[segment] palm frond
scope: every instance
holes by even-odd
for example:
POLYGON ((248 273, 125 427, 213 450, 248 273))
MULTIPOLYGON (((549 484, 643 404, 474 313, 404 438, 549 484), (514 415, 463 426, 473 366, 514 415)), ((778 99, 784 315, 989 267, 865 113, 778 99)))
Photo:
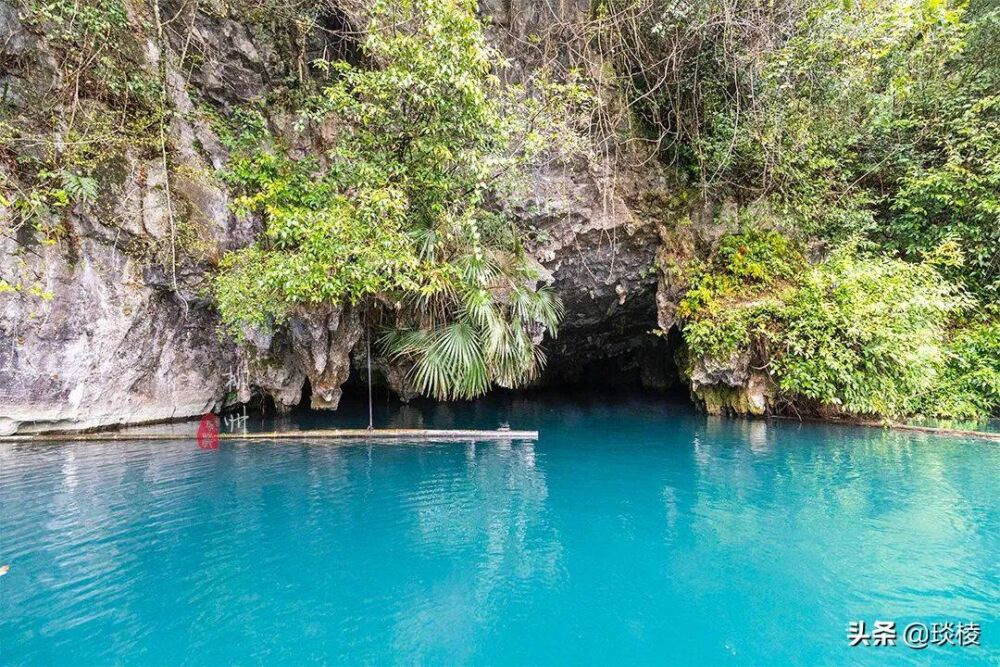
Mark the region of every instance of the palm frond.
POLYGON ((492 325, 500 316, 497 311, 491 293, 485 289, 479 287, 462 291, 462 301, 459 306, 461 316, 479 328, 484 329, 492 325))
POLYGON ((495 259, 488 253, 467 253, 455 259, 453 263, 457 266, 460 275, 469 285, 478 286, 487 286, 498 274, 499 268, 495 259))
POLYGON ((483 394, 489 389, 490 379, 482 353, 481 342, 474 327, 466 321, 458 321, 433 331, 424 341, 426 345, 414 353, 417 358, 412 374, 415 387, 421 392, 443 400, 459 398, 471 398, 483 394))
POLYGON ((417 248, 417 253, 419 258, 424 261, 432 261, 436 256, 440 240, 438 232, 435 227, 422 225, 415 228, 409 233, 417 248))
POLYGON ((428 331, 420 329, 390 329, 381 336, 377 343, 383 353, 393 360, 403 357, 417 355, 426 350, 430 343, 430 335, 428 331))
POLYGON ((551 287, 546 286, 534 291, 532 316, 531 320, 545 326, 550 335, 554 338, 558 335, 558 327, 565 314, 565 309, 561 300, 551 287))

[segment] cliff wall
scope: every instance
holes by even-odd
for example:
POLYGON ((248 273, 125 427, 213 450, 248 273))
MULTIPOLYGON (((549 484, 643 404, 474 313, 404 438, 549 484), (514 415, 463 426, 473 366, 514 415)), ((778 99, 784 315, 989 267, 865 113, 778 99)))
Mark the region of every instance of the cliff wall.
MULTIPOLYGON (((356 34, 365 22, 363 3, 325 4, 315 20, 306 24, 261 8, 176 2, 126 4, 127 13, 111 26, 116 42, 99 47, 101 35, 68 33, 59 16, 0 0, 0 88, 3 92, 0 174, 6 193, 0 203, 0 433, 91 428, 194 416, 261 393, 271 396, 279 408, 298 404, 308 380, 314 407, 335 408, 350 372, 352 349, 363 349, 363 332, 356 313, 338 308, 298 314, 275 336, 251 338, 253 345, 242 353, 221 334, 208 292, 209 275, 224 251, 247 244, 261 228, 260 220, 237 217, 229 206, 232 195, 214 173, 226 163, 227 149, 214 118, 257 100, 271 99, 312 75, 308 62, 317 57, 356 57, 356 34), (93 180, 80 180, 67 155, 83 155, 93 180)), ((549 364, 542 382, 574 382, 602 367, 602 384, 630 374, 655 387, 677 382, 673 351, 664 334, 673 326, 672 310, 685 287, 661 270, 711 246, 719 226, 708 208, 691 217, 688 204, 659 205, 677 193, 666 172, 632 146, 604 144, 603 158, 545 164, 516 201, 504 202, 532 232, 528 246, 567 308, 559 338, 546 342, 549 364)), ((513 61, 513 78, 553 58, 571 61, 584 36, 587 3, 508 2, 480 8, 492 38, 513 61)), ((300 135, 291 118, 275 109, 267 121, 303 153, 323 144, 323 132, 300 135)), ((387 382, 407 395, 402 371, 382 366, 387 382)))

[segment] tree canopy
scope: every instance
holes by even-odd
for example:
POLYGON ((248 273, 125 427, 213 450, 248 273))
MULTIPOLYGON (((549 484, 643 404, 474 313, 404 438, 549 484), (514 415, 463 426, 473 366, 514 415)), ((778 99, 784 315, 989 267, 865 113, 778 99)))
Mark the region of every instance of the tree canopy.
POLYGON ((555 336, 562 307, 524 253, 513 221, 488 202, 516 178, 549 127, 530 123, 525 112, 533 103, 508 104, 518 90, 502 88, 494 71, 506 63, 486 42, 472 3, 461 0, 377 2, 362 49, 365 67, 337 61, 316 63, 332 75, 332 83, 308 101, 301 122, 332 125, 336 135, 328 154, 293 159, 261 122, 251 124, 257 140, 240 139, 249 149, 228 168, 227 179, 243 193, 237 207, 266 217, 265 239, 225 257, 216 285, 220 313, 230 329, 279 326, 294 308, 318 303, 378 305, 392 319, 380 341, 386 354, 413 365, 412 380, 419 391, 441 398, 473 397, 495 385, 515 386, 536 376, 545 361, 538 343, 544 330, 555 336))

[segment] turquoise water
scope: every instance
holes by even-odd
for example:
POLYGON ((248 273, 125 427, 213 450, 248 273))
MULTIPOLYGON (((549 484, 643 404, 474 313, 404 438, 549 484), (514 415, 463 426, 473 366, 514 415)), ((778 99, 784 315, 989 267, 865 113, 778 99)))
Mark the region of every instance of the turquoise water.
MULTIPOLYGON (((223 442, 218 450, 200 450, 191 438, 162 442, 0 444, 0 561, 11 568, 0 580, 0 660, 1 664, 457 664, 998 664, 1000 660, 1000 500, 1000 446, 987 442, 857 428, 715 419, 649 399, 612 402, 533 398, 380 412, 381 424, 495 427, 499 421, 542 431, 538 443, 344 444, 223 442), (847 647, 850 620, 912 622, 980 622, 982 647, 847 647)), ((365 420, 356 412, 331 418, 338 424, 365 420)))

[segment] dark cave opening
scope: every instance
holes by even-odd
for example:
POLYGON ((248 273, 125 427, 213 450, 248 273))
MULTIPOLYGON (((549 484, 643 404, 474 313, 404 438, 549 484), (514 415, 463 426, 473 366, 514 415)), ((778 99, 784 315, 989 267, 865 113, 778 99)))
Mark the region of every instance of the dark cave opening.
MULTIPOLYGON (((545 403, 564 399, 581 404, 641 397, 678 405, 691 406, 692 400, 687 382, 682 378, 677 360, 684 341, 676 326, 665 333, 658 331, 654 298, 635 298, 623 307, 615 303, 603 317, 594 317, 592 312, 569 317, 556 338, 547 338, 542 343, 548 361, 540 377, 530 385, 514 389, 495 388, 484 396, 468 401, 441 402, 421 397, 404 402, 389 386, 383 374, 382 363, 375 359, 372 368, 372 399, 382 423, 393 423, 392 411, 408 412, 404 406, 425 412, 435 405, 453 405, 457 411, 467 411, 471 404, 481 403, 485 405, 526 400, 545 403)), ((364 345, 355 347, 350 375, 341 388, 342 396, 337 411, 313 410, 310 406, 312 391, 308 378, 304 383, 299 403, 290 414, 327 423, 349 424, 353 427, 368 425, 368 386, 364 345)), ((264 414, 276 415, 275 403, 269 398, 257 399, 264 414)))
MULTIPOLYGON (((405 402, 391 389, 383 374, 383 363, 375 359, 372 366, 372 396, 378 424, 399 424, 394 414, 437 412, 433 407, 450 405, 459 412, 467 412, 473 404, 494 405, 531 401, 542 404, 563 401, 585 404, 634 399, 645 399, 687 407, 692 406, 692 396, 678 366, 679 353, 683 345, 682 335, 675 326, 665 333, 658 331, 654 299, 636 299, 611 316, 569 319, 556 338, 547 338, 542 343, 548 362, 540 377, 529 385, 515 389, 495 388, 484 396, 471 400, 442 402, 420 397, 405 402)), ((348 380, 341 387, 342 395, 337 410, 315 410, 311 407, 312 389, 308 378, 303 383, 299 403, 284 414, 269 396, 255 396, 248 409, 267 417, 286 415, 312 423, 356 427, 366 426, 368 419, 368 388, 366 362, 363 342, 355 348, 348 380)))
POLYGON ((609 353, 594 352, 603 346, 588 345, 578 353, 572 341, 559 347, 552 356, 541 381, 542 386, 555 389, 610 390, 623 390, 657 392, 687 396, 687 388, 681 377, 676 361, 676 354, 682 342, 679 332, 672 328, 666 335, 655 335, 645 331, 640 336, 633 336, 604 347, 609 353))
MULTIPOLYGON (((583 357, 555 356, 539 381, 529 386, 513 389, 496 388, 478 399, 444 402, 422 396, 403 402, 373 366, 372 404, 374 425, 378 428, 495 428, 505 422, 515 428, 529 427, 538 414, 572 405, 576 410, 626 403, 650 403, 686 409, 693 405, 686 383, 680 379, 675 359, 680 339, 678 331, 662 336, 649 335, 627 347, 629 352, 613 356, 583 357)), ((268 428, 365 428, 369 423, 369 401, 367 375, 363 357, 356 357, 349 379, 342 386, 342 397, 337 410, 318 410, 311 407, 312 388, 308 379, 303 383, 300 402, 289 411, 280 412, 271 396, 256 394, 247 406, 247 412, 263 419, 268 428)), ((240 412, 241 406, 231 406, 230 411, 240 412)))
POLYGON ((344 61, 352 65, 361 65, 363 58, 358 37, 364 33, 359 27, 352 24, 349 16, 343 10, 330 6, 325 6, 318 15, 315 22, 315 29, 308 37, 306 48, 307 61, 316 74, 323 73, 313 63, 318 60, 327 61, 344 61))
MULTIPOLYGON (((691 405, 691 398, 686 384, 681 378, 676 361, 677 352, 682 342, 680 334, 675 328, 663 335, 650 334, 655 325, 648 324, 625 336, 616 336, 614 345, 603 347, 591 336, 576 336, 579 347, 572 339, 560 341, 560 345, 547 344, 548 363, 540 378, 533 384, 515 389, 496 388, 485 396, 469 401, 454 401, 456 405, 475 403, 515 403, 522 400, 548 402, 564 399, 579 403, 637 398, 653 398, 670 404, 691 405), (599 350, 612 350, 609 355, 599 350)), ((350 377, 342 387, 343 395, 337 411, 367 415, 368 387, 363 357, 356 357, 350 377)), ((372 397, 378 413, 390 406, 399 409, 408 405, 423 412, 439 402, 421 396, 405 403, 388 386, 378 370, 373 366, 372 397)), ((307 381, 298 410, 309 411, 309 387, 307 381)))

